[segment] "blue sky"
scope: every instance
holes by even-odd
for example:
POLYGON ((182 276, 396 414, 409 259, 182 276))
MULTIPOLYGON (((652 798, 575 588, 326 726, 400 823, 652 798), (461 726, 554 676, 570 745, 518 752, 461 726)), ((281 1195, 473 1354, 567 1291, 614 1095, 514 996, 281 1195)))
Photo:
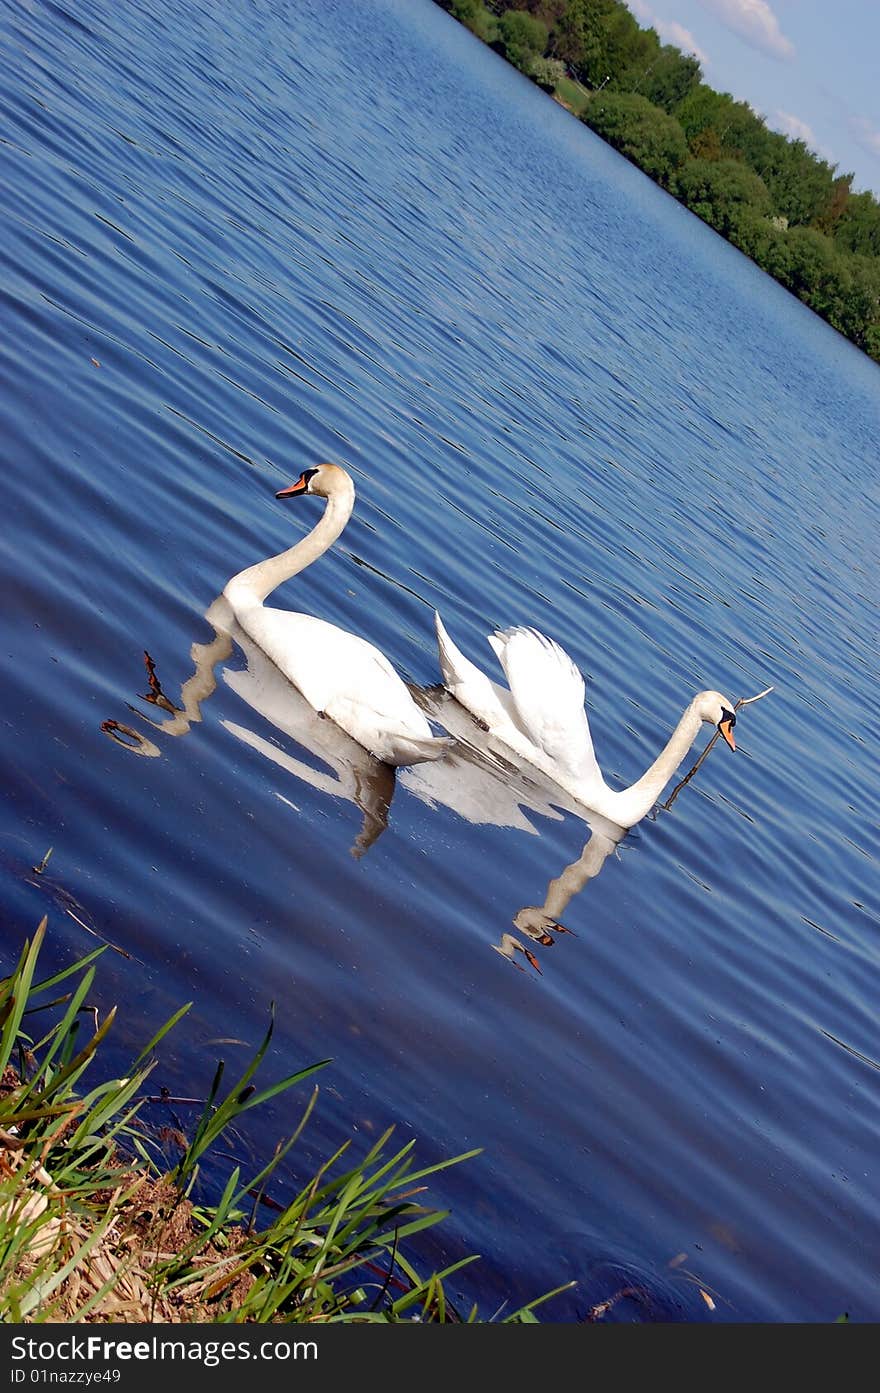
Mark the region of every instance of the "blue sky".
POLYGON ((663 41, 698 54, 706 83, 749 103, 773 128, 805 141, 812 150, 838 167, 838 173, 854 172, 853 191, 869 189, 880 198, 880 1, 871 0, 625 0, 642 25, 655 27, 663 41))

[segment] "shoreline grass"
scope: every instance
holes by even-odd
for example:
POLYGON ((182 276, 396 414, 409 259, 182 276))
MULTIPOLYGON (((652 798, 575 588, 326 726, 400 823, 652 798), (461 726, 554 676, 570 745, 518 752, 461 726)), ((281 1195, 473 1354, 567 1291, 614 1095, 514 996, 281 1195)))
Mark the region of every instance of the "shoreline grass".
MULTIPOLYGON (((202 1160, 245 1112, 308 1080, 331 1061, 315 1063, 259 1090, 254 1082, 272 1038, 273 1021, 242 1076, 226 1085, 224 1063, 218 1063, 209 1093, 190 1138, 180 1138, 180 1158, 170 1170, 156 1162, 157 1140, 140 1115, 149 1098, 144 1087, 156 1063, 155 1050, 190 1007, 184 1006, 171 1017, 135 1059, 127 1076, 90 1083, 117 1009, 100 1021, 88 999, 102 947, 45 980, 35 978, 47 921, 43 919, 10 975, 0 982, 0 1319, 7 1322, 85 1322, 178 1323, 483 1322, 476 1306, 463 1313, 453 1305, 443 1284, 476 1256, 421 1276, 413 1238, 447 1216, 423 1203, 428 1178, 479 1153, 472 1151, 417 1169, 412 1141, 396 1147, 389 1128, 359 1161, 349 1162, 347 1141, 284 1203, 268 1195, 267 1187, 300 1138, 318 1100, 313 1084, 297 1125, 257 1174, 245 1180, 234 1165, 216 1201, 195 1203, 193 1195, 202 1160)), ((535 1307, 574 1284, 569 1283, 504 1316, 504 1323, 536 1322, 535 1307)))

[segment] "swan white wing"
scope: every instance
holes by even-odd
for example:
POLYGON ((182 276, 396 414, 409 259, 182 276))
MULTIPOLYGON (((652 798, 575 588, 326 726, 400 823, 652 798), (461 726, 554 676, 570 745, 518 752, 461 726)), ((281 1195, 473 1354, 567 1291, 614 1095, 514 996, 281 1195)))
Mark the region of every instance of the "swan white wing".
POLYGON ((387 658, 369 642, 317 617, 260 606, 242 618, 242 627, 318 712, 323 712, 380 759, 393 764, 441 756, 450 742, 434 737, 427 719, 414 702, 410 692, 387 658))
POLYGON ((563 771, 581 780, 604 784, 595 754, 584 704, 585 688, 582 675, 567 653, 554 641, 532 628, 515 627, 490 635, 489 641, 507 677, 518 720, 533 742, 563 771))

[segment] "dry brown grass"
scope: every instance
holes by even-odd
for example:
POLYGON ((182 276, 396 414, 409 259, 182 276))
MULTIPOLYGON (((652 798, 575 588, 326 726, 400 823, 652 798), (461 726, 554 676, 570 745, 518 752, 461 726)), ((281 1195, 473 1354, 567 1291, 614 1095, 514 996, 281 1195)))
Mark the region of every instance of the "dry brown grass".
POLYGON ((78 1212, 65 1200, 42 1165, 22 1164, 22 1148, 0 1132, 0 1169, 7 1177, 18 1176, 15 1200, 7 1201, 1 1221, 35 1229, 11 1275, 17 1283, 39 1282, 43 1272, 60 1268, 93 1237, 96 1225, 111 1220, 98 1241, 52 1295, 53 1318, 58 1321, 165 1323, 211 1322, 239 1308, 255 1280, 250 1271, 241 1271, 237 1256, 247 1236, 238 1224, 224 1230, 222 1249, 212 1241, 200 1248, 203 1226, 197 1221, 195 1208, 168 1176, 157 1178, 131 1170, 123 1173, 120 1184, 113 1191, 95 1192, 94 1203, 105 1206, 95 1214, 78 1212), (168 1290, 167 1269, 179 1263, 191 1270, 191 1279, 168 1290))

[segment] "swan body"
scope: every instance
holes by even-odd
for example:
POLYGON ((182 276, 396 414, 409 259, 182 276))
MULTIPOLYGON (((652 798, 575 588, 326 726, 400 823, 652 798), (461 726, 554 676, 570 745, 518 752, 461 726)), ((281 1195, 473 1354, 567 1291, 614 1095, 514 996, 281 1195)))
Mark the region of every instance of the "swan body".
POLYGON ((436 759, 444 753, 452 741, 434 736, 428 721, 388 659, 373 644, 318 617, 265 606, 266 596, 322 555, 340 535, 353 511, 355 492, 351 476, 338 465, 324 463, 303 472, 297 482, 275 494, 279 500, 313 494, 327 500, 323 516, 309 534, 286 551, 247 568, 230 579, 223 591, 241 628, 295 686, 315 710, 331 720, 378 759, 395 766, 436 759))
POLYGON ((508 680, 508 689, 489 679, 454 644, 439 617, 435 614, 441 671, 449 692, 490 734, 522 758, 548 775, 579 803, 625 829, 635 824, 651 809, 693 743, 704 721, 718 727, 731 749, 736 749, 732 729, 736 719, 730 702, 716 691, 702 691, 691 700, 661 754, 636 783, 623 790, 612 789, 605 781, 596 758, 584 704, 585 690, 583 677, 564 649, 533 628, 519 627, 496 631, 488 639, 508 680))

